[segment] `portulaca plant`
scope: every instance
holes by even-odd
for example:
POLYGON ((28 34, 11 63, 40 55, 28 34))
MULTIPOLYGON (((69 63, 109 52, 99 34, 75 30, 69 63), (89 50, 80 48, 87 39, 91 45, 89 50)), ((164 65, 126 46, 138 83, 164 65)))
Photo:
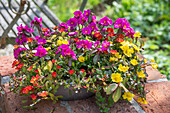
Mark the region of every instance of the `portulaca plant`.
POLYGON ((15 45, 14 56, 16 60, 13 62, 13 66, 18 70, 11 78, 11 89, 21 95, 26 95, 31 97, 33 102, 32 106, 43 99, 51 99, 55 101, 63 96, 55 96, 55 93, 61 84, 67 88, 80 89, 85 88, 89 91, 96 93, 96 102, 99 106, 100 112, 109 112, 109 107, 120 99, 126 99, 130 102, 135 95, 138 97, 138 101, 146 105, 144 86, 145 86, 146 78, 145 67, 150 64, 153 68, 157 68, 157 64, 152 60, 152 63, 147 62, 146 59, 140 59, 139 55, 141 55, 143 43, 142 41, 140 32, 135 32, 133 28, 131 28, 126 18, 119 18, 114 21, 105 16, 98 21, 96 20, 96 16, 88 9, 83 12, 79 11, 74 11, 74 17, 69 19, 66 23, 62 23, 58 26, 51 28, 43 28, 42 22, 42 18, 35 17, 35 18, 31 23, 31 27, 21 25, 17 27, 18 31, 18 36, 16 40, 17 45, 15 45), (37 36, 33 37, 32 33, 34 33, 36 28, 38 32, 37 36))

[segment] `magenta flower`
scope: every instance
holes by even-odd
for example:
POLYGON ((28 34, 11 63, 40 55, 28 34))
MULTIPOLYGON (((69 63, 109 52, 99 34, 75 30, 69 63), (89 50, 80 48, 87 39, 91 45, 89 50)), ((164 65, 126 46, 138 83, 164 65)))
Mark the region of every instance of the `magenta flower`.
POLYGON ((70 36, 75 35, 77 35, 77 32, 68 32, 69 37, 70 36))
POLYGON ((81 41, 78 41, 74 44, 79 46, 76 47, 79 48, 80 48, 84 46, 84 40, 79 40, 81 41))
POLYGON ((59 47, 56 53, 55 54, 59 53, 59 52, 61 48, 61 53, 64 58, 66 55, 70 55, 73 59, 77 60, 76 56, 77 55, 73 53, 75 52, 71 50, 68 45, 63 44, 60 46, 59 47))
POLYGON ((26 48, 18 48, 14 50, 14 56, 17 60, 18 58, 19 57, 21 52, 24 50, 26 50, 26 48))
POLYGON ((125 36, 127 36, 133 38, 135 37, 133 36, 135 33, 134 29, 130 27, 128 28, 123 29, 124 33, 125 31, 125 36))
POLYGON ((17 27, 17 29, 19 32, 23 32, 22 31, 24 28, 22 25, 21 23, 21 25, 17 27))
POLYGON ((17 27, 17 29, 20 33, 21 32, 24 30, 28 32, 28 33, 32 33, 33 31, 33 29, 28 27, 28 25, 24 26, 22 26, 22 23, 21 25, 17 27))
POLYGON ((60 28, 68 29, 69 28, 66 23, 60 23, 59 25, 59 29, 60 28))
POLYGON ((84 25, 87 20, 88 22, 88 19, 84 17, 80 17, 78 20, 78 23, 82 25, 84 25))
POLYGON ((96 16, 93 16, 92 14, 92 21, 95 23, 97 23, 96 16))
POLYGON ((91 48, 93 44, 94 43, 87 41, 89 40, 82 40, 78 41, 74 44, 77 45, 77 48, 81 48, 82 47, 86 49, 91 49, 91 48))
POLYGON ((94 44, 94 47, 97 47, 100 43, 100 41, 96 41, 94 44))
POLYGON ((37 43, 38 45, 42 45, 46 43, 47 43, 46 39, 41 38, 40 40, 39 38, 37 43))
POLYGON ((75 18, 69 18, 71 19, 67 21, 68 26, 72 27, 76 27, 77 25, 77 19, 75 18))
POLYGON ((110 25, 114 25, 113 24, 112 20, 105 16, 106 17, 101 18, 99 22, 99 24, 106 26, 110 25))
POLYGON ((98 27, 97 27, 95 22, 91 22, 89 25, 89 28, 92 30, 98 31, 98 27))
POLYGON ((101 47, 102 51, 104 51, 108 49, 109 49, 110 43, 111 42, 104 41, 101 46, 103 47, 101 47))
POLYGON ((43 57, 44 56, 47 54, 48 54, 46 49, 41 46, 38 46, 38 48, 34 50, 38 50, 37 51, 35 54, 35 56, 43 57))
POLYGON ((37 40, 41 38, 42 37, 36 36, 34 36, 36 37, 32 39, 37 40))
POLYGON ((86 9, 88 10, 84 10, 83 16, 86 18, 88 18, 90 15, 90 11, 91 13, 90 9, 86 9))
POLYGON ((27 40, 26 35, 22 33, 18 33, 17 40, 16 38, 16 43, 20 43, 18 44, 21 45, 25 42, 27 42, 27 40))
POLYGON ((91 33, 91 31, 90 27, 86 27, 82 29, 83 34, 86 35, 91 33))
POLYGON ((83 16, 81 11, 76 11, 72 14, 74 14, 76 18, 79 18, 83 16))
POLYGON ((89 40, 85 40, 84 42, 84 46, 82 46, 86 49, 91 49, 91 48, 93 44, 94 43, 87 41, 89 40))
POLYGON ((35 24, 40 26, 41 27, 42 27, 42 23, 40 22, 42 22, 42 18, 35 17, 31 22, 31 27, 35 24))
POLYGON ((129 28, 130 26, 130 24, 128 23, 126 18, 119 18, 115 21, 114 28, 114 29, 121 28, 129 28))

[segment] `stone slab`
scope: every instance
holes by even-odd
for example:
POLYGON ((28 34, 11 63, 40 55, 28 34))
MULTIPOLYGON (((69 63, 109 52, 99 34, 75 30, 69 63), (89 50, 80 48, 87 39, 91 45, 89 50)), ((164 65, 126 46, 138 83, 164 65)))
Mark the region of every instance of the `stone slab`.
POLYGON ((146 97, 146 101, 149 103, 147 104, 141 104, 139 103, 140 106, 144 109, 146 113, 170 113, 170 83, 169 81, 165 81, 163 82, 159 82, 147 83, 145 88, 146 94, 147 92, 146 97))

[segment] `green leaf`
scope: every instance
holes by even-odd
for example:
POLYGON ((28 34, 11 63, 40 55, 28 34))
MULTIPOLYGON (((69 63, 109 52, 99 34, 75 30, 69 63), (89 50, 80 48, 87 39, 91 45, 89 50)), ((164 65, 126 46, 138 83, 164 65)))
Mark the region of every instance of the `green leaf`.
POLYGON ((117 102, 121 96, 121 87, 118 87, 116 91, 114 93, 112 97, 115 103, 116 102, 117 102))
POLYGON ((68 64, 71 68, 72 64, 72 60, 71 57, 68 61, 68 64))
POLYGON ((100 58, 99 54, 96 54, 93 59, 93 63, 96 64, 100 58))
POLYGON ((125 78, 122 83, 124 84, 122 85, 126 85, 129 79, 127 78, 125 78))
POLYGON ((113 98, 112 100, 113 92, 108 98, 108 107, 111 107, 114 103, 113 98))
POLYGON ((109 95, 114 91, 115 91, 118 86, 116 83, 112 83, 114 84, 110 84, 106 89, 106 94, 109 95))

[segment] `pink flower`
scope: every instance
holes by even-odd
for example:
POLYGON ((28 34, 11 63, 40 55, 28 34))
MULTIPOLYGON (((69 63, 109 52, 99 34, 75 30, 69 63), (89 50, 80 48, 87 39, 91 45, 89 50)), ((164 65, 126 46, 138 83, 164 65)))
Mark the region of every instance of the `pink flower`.
POLYGON ((106 17, 101 18, 99 22, 99 24, 106 26, 110 25, 114 25, 113 24, 112 20, 105 16, 106 17))
POLYGON ((72 27, 76 27, 77 25, 77 19, 75 18, 70 18, 67 22, 68 26, 72 27))
POLYGON ((83 16, 81 11, 76 11, 72 14, 74 14, 76 18, 79 18, 83 16))
POLYGON ((34 50, 38 50, 37 51, 35 54, 35 56, 43 57, 44 56, 47 54, 47 50, 41 46, 38 46, 38 48, 34 50))
POLYGON ((88 18, 89 17, 91 12, 90 9, 86 9, 88 10, 84 10, 83 16, 86 18, 88 18))
POLYGON ((83 34, 86 35, 91 33, 91 31, 90 27, 86 27, 82 29, 83 34))
POLYGON ((114 29, 121 28, 129 28, 130 26, 130 24, 128 23, 126 18, 119 18, 115 21, 114 28, 114 29))
POLYGON ((111 42, 104 41, 101 46, 102 46, 101 49, 102 51, 106 51, 105 50, 109 49, 110 43, 111 42))

